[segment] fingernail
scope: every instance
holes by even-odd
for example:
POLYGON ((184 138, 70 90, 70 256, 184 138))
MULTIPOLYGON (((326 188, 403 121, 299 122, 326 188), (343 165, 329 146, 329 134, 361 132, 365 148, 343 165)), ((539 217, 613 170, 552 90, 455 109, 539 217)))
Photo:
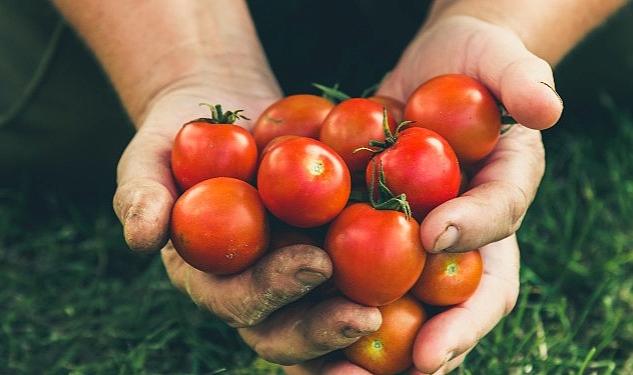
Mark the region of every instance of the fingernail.
POLYGON ((359 330, 355 328, 350 327, 346 327, 343 331, 343 335, 347 338, 355 338, 363 336, 371 332, 362 332, 359 330))
POLYGON ((562 106, 564 107, 563 99, 561 97, 558 93, 552 86, 545 82, 541 81, 539 82, 547 87, 555 94, 561 105, 562 106))
POLYGON ((324 274, 311 270, 300 270, 295 274, 295 278, 305 285, 310 286, 315 286, 324 282, 328 278, 324 274))
POLYGON ((452 358, 453 360, 454 352, 450 351, 452 352, 448 352, 443 361, 442 366, 446 365, 452 358))
POLYGON ((459 232, 457 228, 453 225, 449 225, 444 231, 437 239, 434 246, 431 250, 431 252, 435 253, 443 251, 447 249, 456 244, 459 238, 459 232))

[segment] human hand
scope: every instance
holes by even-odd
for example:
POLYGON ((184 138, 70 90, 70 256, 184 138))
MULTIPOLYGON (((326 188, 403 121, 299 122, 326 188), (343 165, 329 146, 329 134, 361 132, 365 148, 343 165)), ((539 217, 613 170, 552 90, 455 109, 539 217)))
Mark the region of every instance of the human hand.
MULTIPOLYGON (((431 252, 450 251, 458 252, 480 248, 484 263, 484 275, 477 291, 468 301, 445 311, 425 323, 417 338, 413 356, 415 367, 423 373, 445 373, 460 365, 465 356, 484 335, 494 327, 499 320, 513 308, 518 291, 519 250, 514 234, 519 227, 527 209, 534 197, 544 171, 544 152, 539 130, 555 125, 562 111, 562 101, 555 91, 551 68, 545 61, 530 53, 512 31, 472 17, 462 16, 436 17, 421 31, 406 50, 397 66, 385 80, 377 93, 405 102, 418 85, 435 76, 450 73, 460 73, 469 75, 484 83, 503 104, 521 125, 515 125, 502 135, 492 153, 474 169, 469 188, 464 194, 437 207, 420 223, 423 246, 431 252)), ((290 368, 289 373, 367 374, 364 370, 346 361, 318 360, 299 368, 290 368)))
POLYGON ((301 301, 274 313, 278 309, 298 299, 329 278, 332 272, 330 259, 323 250, 312 246, 290 246, 272 251, 247 270, 237 275, 216 276, 199 271, 186 263, 177 253, 170 242, 166 244, 171 208, 178 194, 170 169, 169 160, 173 140, 181 125, 192 119, 209 116, 197 103, 204 102, 222 103, 226 109, 243 109, 247 116, 254 119, 281 94, 273 80, 268 77, 259 78, 257 73, 241 72, 236 78, 228 74, 190 77, 166 89, 148 105, 147 111, 140 121, 140 129, 124 153, 118 167, 118 188, 114 198, 114 208, 123 225, 126 242, 135 251, 148 252, 162 248, 162 259, 172 283, 188 295, 198 305, 210 311, 233 327, 238 327, 240 333, 248 345, 264 358, 275 362, 288 364, 300 362, 349 345, 363 334, 376 330, 380 323, 380 313, 375 309, 359 306, 340 298, 321 301, 301 301))
POLYGON ((472 76, 485 84, 521 125, 515 125, 501 137, 493 152, 474 169, 469 188, 464 194, 437 207, 421 222, 421 234, 424 247, 432 252, 448 251, 457 252, 480 248, 484 262, 484 276, 476 293, 471 299, 436 316, 424 325, 414 346, 414 365, 423 373, 444 373, 458 366, 473 347, 514 305, 518 291, 518 248, 514 236, 508 238, 518 229, 527 210, 535 195, 544 171, 544 151, 539 130, 556 124, 562 110, 562 101, 555 91, 551 68, 546 62, 529 52, 518 37, 511 30, 467 16, 454 16, 443 18, 436 15, 435 21, 423 29, 404 54, 398 65, 379 90, 379 94, 391 96, 404 101, 419 84, 437 75, 448 73, 462 73, 472 76))

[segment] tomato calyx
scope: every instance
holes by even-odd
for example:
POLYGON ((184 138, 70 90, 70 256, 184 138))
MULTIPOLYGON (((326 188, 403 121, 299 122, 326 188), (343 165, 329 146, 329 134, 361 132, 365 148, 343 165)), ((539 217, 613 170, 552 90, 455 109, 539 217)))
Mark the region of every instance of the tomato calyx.
POLYGON ((503 134, 510 130, 512 127, 518 123, 509 113, 508 111, 502 103, 498 102, 497 101, 497 106, 500 112, 501 120, 501 125, 500 134, 503 134))
POLYGON ((360 147, 353 151, 355 153, 361 151, 368 151, 374 154, 379 153, 392 146, 396 143, 400 132, 404 127, 414 122, 415 121, 402 121, 397 125, 396 130, 392 132, 389 126, 388 119, 387 108, 383 106, 383 119, 382 124, 383 130, 385 137, 385 141, 370 140, 369 147, 360 147))
POLYGON ((312 83, 312 86, 316 88, 321 91, 321 96, 326 99, 334 103, 338 103, 351 98, 352 97, 339 89, 339 84, 337 83, 331 87, 316 83, 312 83))
POLYGON ((405 193, 396 196, 388 187, 386 183, 386 179, 382 162, 374 163, 373 166, 371 181, 369 188, 369 199, 372 207, 378 210, 392 210, 399 211, 405 214, 406 219, 409 220, 412 216, 411 208, 405 193), (376 182, 376 173, 378 175, 378 179, 376 182), (378 170, 376 170, 376 164, 378 164, 378 170), (375 190, 376 186, 379 190, 375 190))
POLYGON ((209 108, 211 112, 211 118, 201 118, 194 121, 199 121, 206 122, 210 124, 232 124, 239 119, 251 120, 242 114, 243 110, 227 111, 223 111, 221 104, 212 105, 207 103, 199 103, 199 106, 205 106, 209 108))

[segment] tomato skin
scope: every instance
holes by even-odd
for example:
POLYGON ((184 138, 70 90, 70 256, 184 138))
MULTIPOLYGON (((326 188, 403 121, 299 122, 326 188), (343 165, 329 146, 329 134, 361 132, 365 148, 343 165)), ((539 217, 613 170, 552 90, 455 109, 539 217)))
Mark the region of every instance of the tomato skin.
POLYGON ((387 108, 388 112, 392 115, 396 122, 402 121, 404 114, 404 110, 405 104, 398 100, 394 98, 388 96, 380 95, 373 95, 375 96, 368 97, 368 99, 379 103, 387 108))
POLYGON ((253 134, 259 149, 263 149, 270 141, 276 137, 284 135, 294 135, 312 138, 318 138, 321 125, 328 114, 334 106, 333 103, 319 96, 303 94, 299 95, 292 95, 281 99, 270 106, 260 115, 255 124, 253 130, 253 134))
MULTIPOLYGON (((395 144, 375 156, 367 166, 365 177, 368 189, 372 182, 372 175, 378 171, 378 166, 382 165, 384 172, 386 184, 395 195, 405 193, 415 218, 420 221, 434 208, 448 200, 457 197, 460 188, 461 172, 457 157, 448 143, 436 133, 427 129, 414 127, 401 131, 395 144)), ((373 182, 377 182, 378 176, 374 175, 373 182)))
POLYGON ((429 254, 426 265, 420 278, 416 283, 412 290, 413 294, 422 301, 430 305, 443 306, 455 305, 466 301, 477 289, 483 273, 483 263, 479 250, 474 250, 463 253, 445 253, 429 254))
POLYGON ((228 124, 214 124, 202 119, 197 119, 184 125, 175 137, 171 155, 171 168, 178 185, 185 190, 200 182, 210 178, 219 177, 231 177, 246 181, 250 181, 254 176, 257 163, 257 147, 251 134, 246 130, 236 125, 228 124))
POLYGON ((257 260, 267 249, 269 238, 268 225, 265 209, 255 188, 247 183, 237 179, 225 177, 218 177, 198 183, 181 195, 173 207, 171 219, 171 237, 174 247, 185 261, 201 271, 219 275, 241 272, 257 260))
POLYGON ((420 85, 410 97, 406 105, 404 119, 416 122, 412 125, 430 129, 442 135, 454 149, 461 162, 471 164, 481 160, 491 152, 497 143, 500 134, 501 116, 494 97, 485 86, 476 80, 468 76, 460 74, 449 74, 436 77, 420 85))
POLYGON ((263 159, 264 155, 268 153, 270 151, 275 148, 280 144, 288 140, 292 139, 299 138, 299 136, 291 135, 283 135, 274 138, 269 142, 267 144, 261 152, 260 155, 260 160, 263 159))
MULTIPOLYGON (((371 100, 363 98, 354 98, 343 101, 334 108, 323 122, 320 134, 320 140, 335 150, 344 160, 352 173, 364 171, 372 155, 371 153, 360 151, 354 154, 355 150, 361 147, 367 147, 371 140, 384 141, 385 137, 382 124, 383 120, 383 105, 371 100)), ((391 130, 395 130, 395 120, 388 114, 388 123, 391 130)))
POLYGON ((365 203, 356 203, 347 207, 330 226, 325 239, 325 248, 333 263, 335 283, 344 295, 355 302, 370 306, 381 306, 390 303, 403 296, 415 283, 422 271, 425 262, 426 254, 421 244, 419 226, 416 220, 412 218, 408 220, 403 213, 391 210, 378 210, 365 203))
POLYGON ((344 349, 344 353, 349 360, 374 374, 385 375, 397 374, 412 366, 413 348, 416 336, 427 317, 426 313, 420 304, 412 297, 406 295, 401 298, 387 305, 379 307, 382 317, 382 325, 377 331, 361 338, 350 346, 344 349))
POLYGON ((308 228, 320 226, 334 219, 346 205, 351 189, 351 180, 349 172, 340 156, 328 146, 316 140, 304 137, 299 137, 285 141, 266 153, 261 162, 257 178, 259 191, 265 205, 271 213, 281 220, 290 225, 302 228, 308 228))

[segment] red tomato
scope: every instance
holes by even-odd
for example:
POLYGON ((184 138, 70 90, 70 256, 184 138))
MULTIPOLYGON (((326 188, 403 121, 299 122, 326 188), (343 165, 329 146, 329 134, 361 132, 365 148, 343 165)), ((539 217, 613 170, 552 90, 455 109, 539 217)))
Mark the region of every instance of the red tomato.
MULTIPOLYGON (((354 98, 343 101, 332 110, 323 123, 320 134, 320 140, 334 149, 345 161, 352 173, 364 170, 372 155, 368 152, 353 152, 358 148, 367 146, 371 140, 383 141, 385 137, 383 127, 383 105, 371 100, 362 98, 354 98)), ((388 123, 391 130, 395 130, 395 121, 389 116, 388 123)))
POLYGON ((459 74, 450 74, 436 77, 419 86, 409 99, 406 105, 404 119, 416 122, 412 125, 430 129, 438 133, 446 139, 455 151, 461 162, 470 164, 482 159, 492 151, 496 144, 500 135, 501 115, 494 98, 485 86, 473 78, 459 74))
POLYGON ((418 222, 412 218, 408 219, 402 212, 391 210, 378 210, 365 203, 355 203, 346 208, 329 227, 325 242, 325 249, 330 256, 333 264, 335 282, 342 293, 353 301, 370 306, 381 306, 390 303, 403 296, 415 283, 422 271, 425 261, 426 253, 421 244, 418 222))
POLYGON ((203 181, 187 190, 176 202, 172 210, 171 223, 171 237, 174 247, 186 262, 202 271, 221 275, 241 272, 257 260, 267 248, 269 236, 265 209, 255 188, 247 183, 237 179, 225 177, 219 177, 203 181))
POLYGON ((373 172, 377 172, 382 164, 386 184, 395 195, 406 194, 407 200, 410 204, 414 217, 420 221, 434 208, 448 200, 456 197, 459 193, 461 173, 457 158, 451 147, 443 138, 433 131, 422 128, 409 128, 399 133, 395 143, 372 158, 366 169, 366 182, 369 189, 372 179, 377 184, 378 176, 373 172))
POLYGON ((374 374, 383 375, 391 375, 399 373, 412 366, 413 346, 418 332, 426 319, 426 314, 421 305, 410 296, 405 296, 385 306, 379 307, 382 317, 381 327, 375 332, 361 338, 350 346, 344 349, 344 353, 349 360, 374 374))
POLYGON ((260 159, 263 159, 264 155, 276 147, 283 142, 290 139, 299 138, 299 136, 291 135, 285 135, 281 136, 278 136, 271 140, 261 152, 260 155, 260 159))
POLYGON ((279 226, 279 227, 272 229, 269 249, 277 249, 288 246, 304 244, 319 247, 323 246, 322 245, 318 235, 314 230, 310 230, 295 228, 288 226, 279 226))
POLYGON ((368 98, 368 99, 379 103, 386 107, 388 111, 394 118, 396 122, 402 121, 403 117, 405 104, 398 100, 391 97, 380 95, 376 95, 368 98))
POLYGON ((274 103, 265 110, 257 120, 254 127, 253 132, 258 148, 263 149, 270 141, 276 137, 284 135, 292 135, 303 136, 311 138, 318 138, 321 125, 328 114, 335 104, 321 97, 313 95, 293 95, 282 99, 274 103))
POLYGON ((412 290, 413 294, 422 301, 431 305, 446 306, 458 304, 467 300, 476 290, 482 277, 483 269, 483 265, 481 256, 478 250, 474 250, 463 253, 447 253, 429 254, 426 265, 420 278, 417 282, 412 290))
POLYGON ((251 180, 255 172, 257 161, 257 148, 254 139, 248 131, 236 125, 215 123, 210 119, 198 119, 184 125, 178 133, 175 139, 171 155, 171 168, 178 185, 184 190, 206 179, 217 177, 232 177, 246 181, 251 180))
POLYGON ((273 215, 290 225, 303 228, 320 226, 332 220, 345 206, 349 197, 351 188, 351 181, 349 172, 340 156, 325 144, 309 138, 299 137, 285 141, 266 153, 261 162, 257 178, 259 191, 265 205, 273 215))

